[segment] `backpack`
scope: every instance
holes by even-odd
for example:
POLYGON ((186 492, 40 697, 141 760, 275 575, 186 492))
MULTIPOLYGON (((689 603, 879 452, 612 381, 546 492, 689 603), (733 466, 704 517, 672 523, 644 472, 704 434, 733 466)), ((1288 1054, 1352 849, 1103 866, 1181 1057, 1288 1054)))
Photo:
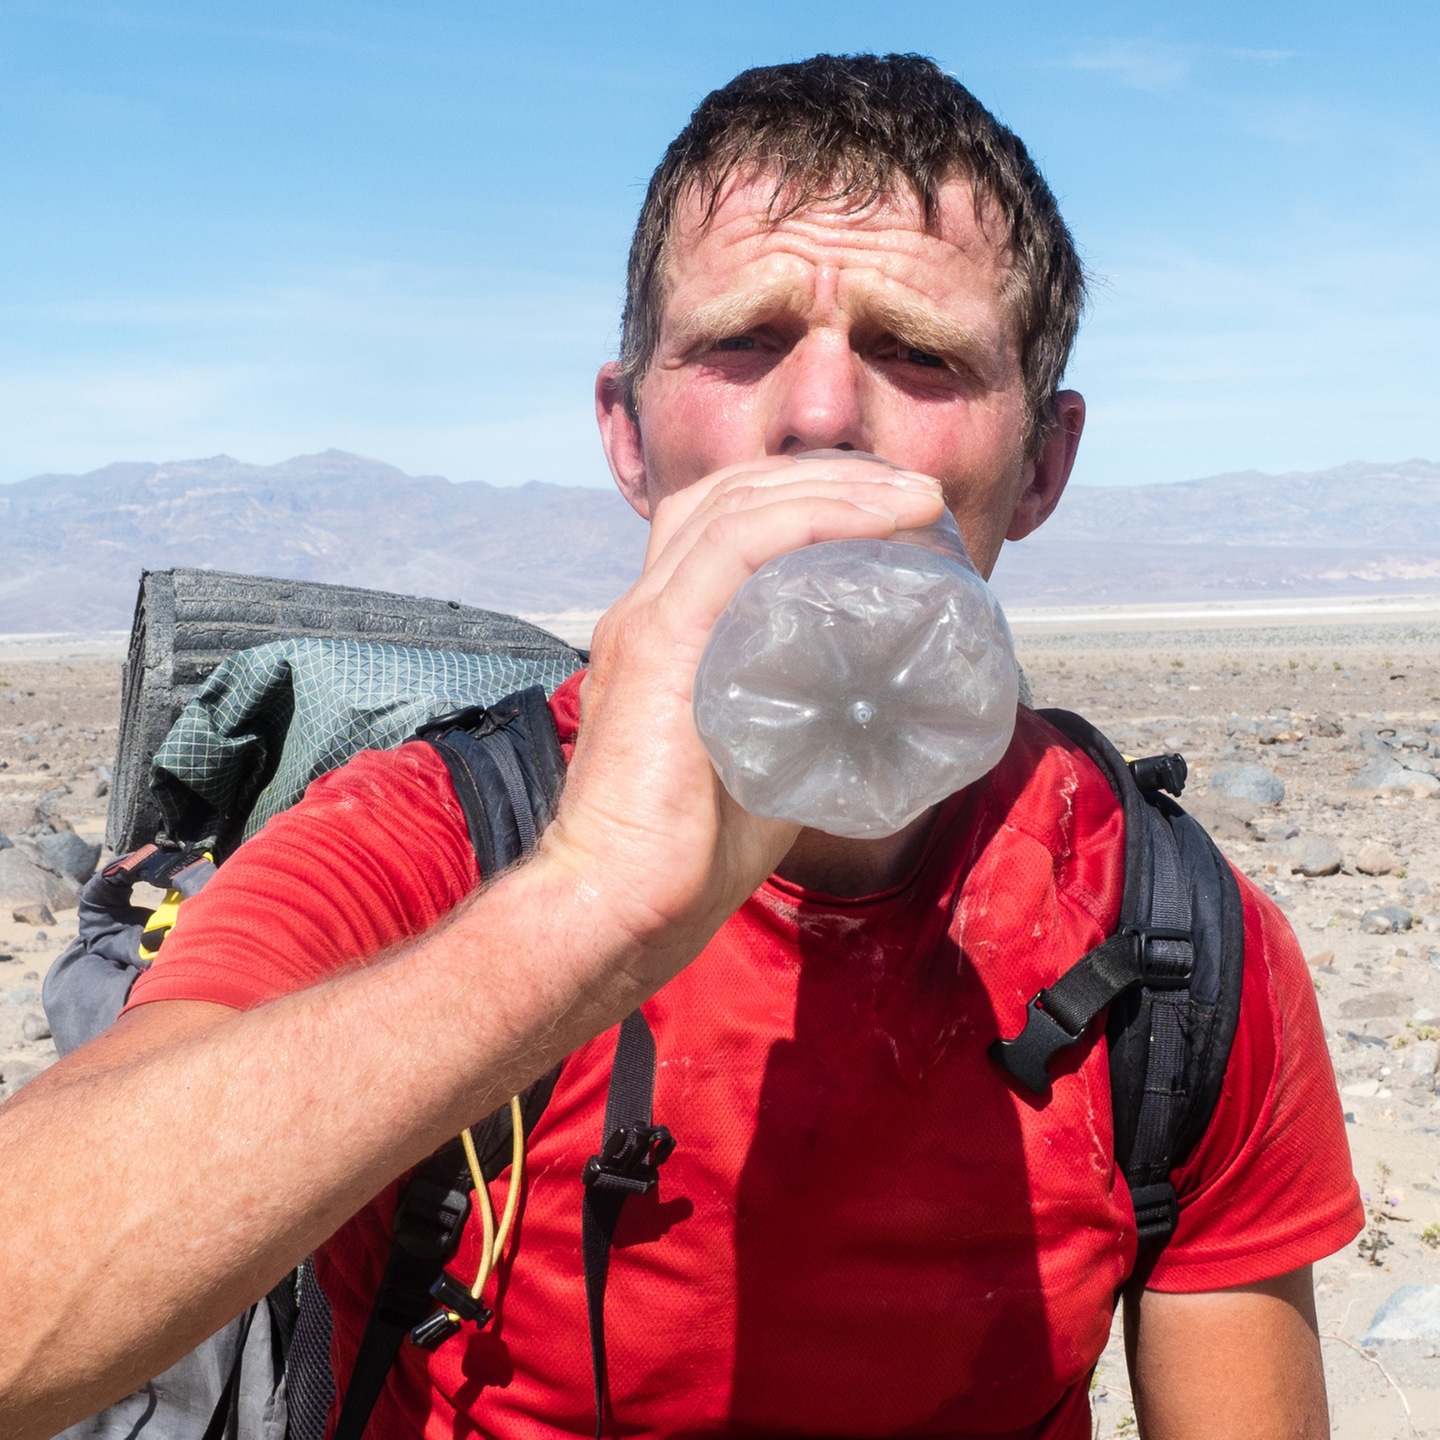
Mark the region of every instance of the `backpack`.
MULTIPOLYGON (((1029 1002, 1023 1031, 991 1045, 991 1058, 1016 1083, 1042 1096, 1049 1088, 1048 1060, 1083 1038, 1105 1010, 1116 1156, 1133 1198, 1139 1245, 1135 1274, 1143 1278, 1174 1229, 1179 1212, 1171 1176, 1204 1133, 1220 1092, 1239 1014, 1244 944, 1240 893, 1230 868, 1202 828, 1176 804, 1187 775, 1178 754, 1126 761, 1094 726, 1067 711, 1039 713, 1098 765, 1121 804, 1125 827, 1124 884, 1117 930, 1029 1002)), ((334 1440, 361 1440, 391 1364, 404 1342, 434 1348, 467 1323, 486 1324, 491 1316, 447 1269, 469 1215, 476 1173, 490 1182, 515 1160, 554 1090, 558 1067, 460 1139, 444 1146, 413 1172, 397 1204, 394 1240, 339 1415, 334 1440)), ((543 689, 534 685, 489 705, 469 707, 419 725, 414 736, 435 746, 455 786, 482 874, 495 874, 532 849, 554 811, 565 769, 543 689)), ((602 1130, 583 1174, 582 1249, 599 1440, 609 1419, 603 1300, 612 1238, 627 1196, 647 1191, 677 1142, 652 1116, 656 1044, 639 1009, 619 1029, 602 1130)), ((321 1440, 335 1390, 329 1367, 329 1308, 308 1261, 228 1341, 233 1360, 203 1440, 237 1434, 248 1366, 260 1369, 258 1389, 282 1396, 290 1440, 321 1440), (246 1341, 257 1330, 274 1337, 270 1358, 251 1362, 246 1341)), ((190 846, 125 857, 95 877, 96 897, 82 902, 82 935, 56 966, 54 1032, 62 1036, 64 995, 97 960, 86 951, 85 907, 100 908, 100 882, 114 888, 126 871, 170 882, 170 918, 181 897, 173 882, 208 878, 205 845, 249 829, 231 788, 212 787, 205 834, 190 846), (215 806, 228 793, 230 810, 215 806)), ((164 924, 141 913, 129 920, 136 946, 162 944, 164 924)), ((194 1427, 79 1432, 179 1438, 203 1433, 194 1427)), ((245 792, 253 803, 266 789, 251 782, 245 792)), ((186 743, 169 751, 195 751, 193 723, 186 743)), ((97 952, 99 964, 115 971, 115 957, 97 952)), ((107 993, 129 992, 121 976, 107 993)))

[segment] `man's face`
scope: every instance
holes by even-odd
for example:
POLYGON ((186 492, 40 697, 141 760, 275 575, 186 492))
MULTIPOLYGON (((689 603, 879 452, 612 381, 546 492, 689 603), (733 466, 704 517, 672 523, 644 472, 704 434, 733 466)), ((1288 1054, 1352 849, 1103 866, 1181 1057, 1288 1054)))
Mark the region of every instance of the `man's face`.
MULTIPOLYGON (((1049 514, 1065 481, 1036 488, 1036 464, 1024 456, 1025 402, 1016 322, 1003 294, 1008 272, 1004 251, 980 226, 968 182, 951 182, 942 189, 938 224, 927 232, 919 203, 905 195, 854 212, 841 205, 814 206, 776 225, 766 217, 772 184, 762 177, 728 187, 706 226, 695 202, 682 212, 668 267, 668 290, 656 353, 640 393, 638 435, 605 435, 613 469, 629 498, 648 516, 659 501, 730 464, 819 448, 855 448, 938 478, 979 568, 988 575, 1005 537, 1020 538, 1049 514)), ((1068 456, 1080 427, 1073 397, 1068 456)))

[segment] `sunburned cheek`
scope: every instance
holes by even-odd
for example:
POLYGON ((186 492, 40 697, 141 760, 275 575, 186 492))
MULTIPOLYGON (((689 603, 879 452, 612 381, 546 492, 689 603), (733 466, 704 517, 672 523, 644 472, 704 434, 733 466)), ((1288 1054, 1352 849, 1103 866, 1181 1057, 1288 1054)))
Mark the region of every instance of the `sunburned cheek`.
POLYGON ((646 434, 647 460, 652 474, 667 491, 693 483, 723 466, 764 456, 764 431, 757 417, 755 395, 736 386, 709 380, 686 385, 662 396, 647 417, 642 411, 642 426, 646 434))

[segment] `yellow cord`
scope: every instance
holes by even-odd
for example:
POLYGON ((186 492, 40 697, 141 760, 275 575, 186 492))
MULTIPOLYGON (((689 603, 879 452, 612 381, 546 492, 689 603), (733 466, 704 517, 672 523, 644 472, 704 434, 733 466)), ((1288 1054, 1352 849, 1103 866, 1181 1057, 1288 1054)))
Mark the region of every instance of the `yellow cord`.
POLYGON ((499 1261, 512 1229, 520 1194, 523 1173, 525 1137, 519 1097, 511 1097, 510 1110, 512 1126, 512 1160, 510 1181, 503 1213, 497 1230, 487 1184, 484 1178, 470 1128, 462 1131, 461 1137, 482 1217, 482 1250, 477 1275, 471 1289, 471 1297, 478 1301, 491 1273, 499 1261))

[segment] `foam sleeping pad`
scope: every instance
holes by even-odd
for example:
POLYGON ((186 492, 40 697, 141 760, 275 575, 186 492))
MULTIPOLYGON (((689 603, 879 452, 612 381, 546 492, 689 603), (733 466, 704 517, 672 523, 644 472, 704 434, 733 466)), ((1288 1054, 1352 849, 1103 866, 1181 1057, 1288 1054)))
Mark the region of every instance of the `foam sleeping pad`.
POLYGON ((207 809, 221 817, 223 828, 234 841, 295 800, 312 778, 359 748, 397 745, 427 719, 537 684, 552 692, 586 657, 550 633, 513 617, 453 602, 327 584, 190 569, 143 573, 123 676, 121 717, 106 840, 117 854, 134 850, 165 830, 180 839, 207 809))

